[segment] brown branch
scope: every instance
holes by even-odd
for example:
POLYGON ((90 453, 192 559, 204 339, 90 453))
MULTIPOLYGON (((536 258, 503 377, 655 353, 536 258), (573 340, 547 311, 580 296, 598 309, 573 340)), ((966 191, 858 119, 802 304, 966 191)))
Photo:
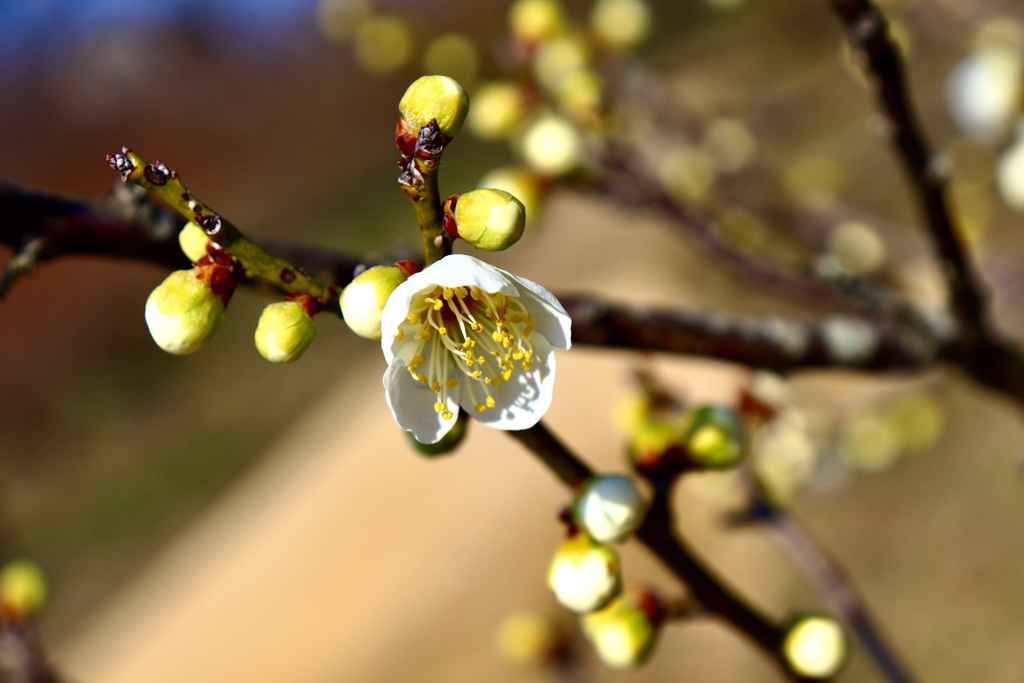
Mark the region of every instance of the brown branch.
MULTIPOLYGON (((702 564, 675 532, 668 488, 657 491, 643 526, 636 532, 636 538, 652 552, 666 568, 686 585, 695 599, 704 609, 729 623, 763 651, 781 671, 794 681, 809 680, 792 671, 781 652, 781 644, 785 636, 785 626, 773 622, 730 590, 723 581, 702 564)), ((529 429, 507 433, 533 453, 569 488, 577 488, 595 473, 577 457, 553 434, 541 422, 529 429)))
MULTIPOLYGON (((72 197, 30 190, 0 180, 0 242, 19 254, 27 243, 42 242, 35 259, 43 262, 67 255, 99 255, 143 261, 173 269, 186 268, 190 264, 178 245, 178 234, 186 222, 179 215, 157 203, 145 192, 133 186, 118 184, 111 193, 97 197, 72 197)), ((293 243, 261 240, 265 246, 308 272, 321 275, 335 284, 343 285, 350 281, 355 269, 366 262, 356 258, 322 249, 293 243)))
POLYGON ((1006 341, 991 327, 985 290, 971 263, 959 228, 950 210, 946 175, 937 164, 911 103, 903 61, 889 33, 885 17, 870 0, 828 0, 852 45, 862 57, 873 84, 879 108, 886 117, 892 145, 910 181, 914 195, 924 217, 926 229, 942 266, 940 270, 948 288, 951 312, 956 323, 955 337, 944 350, 943 358, 962 367, 978 381, 1011 397, 1020 405, 1024 403, 1024 359, 1017 346, 1006 341))
POLYGON ((928 336, 914 329, 882 325, 860 318, 836 315, 813 321, 804 321, 776 316, 733 316, 710 312, 692 312, 675 309, 643 309, 618 305, 588 296, 563 296, 559 299, 573 320, 573 342, 579 344, 662 352, 706 357, 779 372, 817 368, 841 368, 859 370, 897 372, 920 372, 933 368, 941 344, 937 335, 928 336))
POLYGON ((813 273, 780 264, 736 249, 723 236, 715 220, 696 208, 669 196, 656 181, 648 177, 641 165, 630 159, 623 150, 602 159, 603 164, 598 174, 578 181, 574 189, 621 206, 640 209, 668 219, 670 227, 736 273, 740 277, 799 301, 853 314, 923 324, 917 310, 903 302, 890 291, 874 283, 861 279, 826 280, 813 273))
MULTIPOLYGON (((789 320, 774 316, 732 317, 710 312, 635 309, 585 296, 560 296, 574 323, 574 340, 579 344, 699 356, 784 372, 821 368, 842 368, 866 371, 923 372, 942 360, 961 366, 983 384, 1006 393, 1020 403, 1024 402, 1024 359, 1013 347, 987 338, 984 347, 964 345, 958 336, 948 340, 913 316, 873 319, 833 316, 814 322, 789 320), (856 338, 875 337, 867 353, 847 354, 851 349, 835 345, 835 341, 854 328, 856 338)), ((149 196, 122 185, 106 196, 82 198, 28 190, 0 181, 0 243, 20 254, 27 244, 41 240, 36 256, 40 263, 66 255, 100 255, 148 262, 167 268, 184 268, 189 264, 177 244, 177 234, 184 220, 154 202, 149 196)), ((261 239, 265 247, 296 265, 338 286, 344 286, 366 259, 317 247, 261 239)))
POLYGON ((749 515, 751 519, 768 527, 802 572, 822 593, 850 631, 860 640, 867 654, 887 680, 893 683, 912 683, 914 677, 883 631, 867 604, 843 569, 790 513, 774 505, 752 485, 749 515))
POLYGON ((830 0, 831 6, 842 23, 849 40, 862 57, 873 82, 878 106, 886 117, 892 145, 912 185, 913 192, 923 214, 928 232, 940 260, 944 264, 943 274, 949 288, 950 306, 959 324, 966 328, 963 333, 983 333, 987 323, 981 284, 968 260, 967 251, 949 208, 946 174, 941 170, 927 141, 910 100, 904 65, 898 49, 889 34, 885 16, 868 0, 830 0))
POLYGON ((63 679, 48 662, 38 635, 37 627, 34 621, 16 620, 6 615, 0 614, 0 683, 62 683, 63 679))

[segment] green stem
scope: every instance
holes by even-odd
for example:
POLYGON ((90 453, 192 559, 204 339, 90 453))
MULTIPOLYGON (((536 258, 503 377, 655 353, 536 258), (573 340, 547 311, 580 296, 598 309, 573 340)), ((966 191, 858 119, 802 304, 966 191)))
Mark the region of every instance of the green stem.
POLYGON ((154 164, 149 164, 129 148, 123 147, 120 153, 106 155, 110 165, 120 172, 123 182, 136 184, 162 200, 185 218, 198 224, 212 241, 227 252, 241 264, 246 278, 265 281, 282 292, 306 294, 323 306, 339 295, 336 288, 309 276, 287 261, 275 256, 244 236, 238 228, 206 206, 188 190, 177 174, 158 161, 154 164))
POLYGON ((430 265, 451 253, 452 244, 444 228, 444 216, 438 182, 438 175, 441 155, 445 146, 450 139, 442 135, 434 119, 414 133, 405 127, 404 121, 400 121, 400 126, 395 140, 402 153, 400 163, 402 170, 397 181, 411 201, 419 224, 424 252, 425 265, 430 265))

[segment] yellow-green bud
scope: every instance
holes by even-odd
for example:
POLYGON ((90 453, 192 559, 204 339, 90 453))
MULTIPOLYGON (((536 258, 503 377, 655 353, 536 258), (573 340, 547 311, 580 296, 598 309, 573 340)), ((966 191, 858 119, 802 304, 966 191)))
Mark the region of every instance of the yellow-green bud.
POLYGON ((506 166, 493 169, 480 179, 477 186, 481 188, 493 188, 503 190, 518 198, 524 207, 527 225, 536 225, 537 219, 542 207, 543 189, 537 176, 524 167, 506 166))
POLYGON ((554 177, 568 174, 574 171, 582 164, 584 155, 584 141, 581 134, 572 123, 563 117, 551 113, 537 118, 524 133, 520 143, 520 151, 524 160, 531 169, 546 177, 554 177))
POLYGON ((47 599, 47 582, 45 576, 37 565, 27 560, 16 560, 7 564, 0 573, 0 607, 6 613, 22 618, 38 614, 44 606, 47 599))
POLYGON ((428 124, 432 120, 436 120, 441 133, 448 136, 455 136, 462 126, 469 109, 469 97, 463 87, 456 81, 450 77, 438 75, 422 76, 412 83, 406 91, 398 105, 402 117, 409 126, 418 129, 428 124))
POLYGON ((195 262, 203 258, 207 255, 207 246, 210 240, 203 229, 195 222, 189 221, 180 232, 178 237, 180 247, 182 251, 190 261, 195 262))
POLYGON ((265 307, 260 317, 254 337, 256 347, 260 354, 269 361, 276 363, 288 363, 297 360, 312 343, 316 336, 316 329, 312 317, 300 301, 292 300, 273 303, 265 307))
POLYGON ((600 611, 585 615, 581 620, 584 633, 600 658, 607 666, 617 669, 633 669, 644 663, 652 651, 658 635, 662 611, 660 603, 654 595, 644 589, 630 588, 600 611))
POLYGON ((637 472, 648 479, 661 479, 675 476, 689 467, 683 446, 685 425, 678 417, 664 418, 653 416, 646 416, 630 429, 628 446, 631 463, 637 472))
POLYGON ((221 266, 214 266, 210 268, 197 268, 172 272, 148 297, 145 308, 145 319, 151 335, 156 343, 167 352, 181 355, 195 352, 207 344, 219 329, 223 321, 227 294, 218 294, 206 276, 210 270, 221 266))
POLYGON ((525 225, 525 209, 522 203, 510 193, 500 189, 484 188, 470 191, 448 201, 455 204, 452 212, 458 236, 480 249, 487 251, 499 251, 514 245, 522 236, 525 225))
POLYGON ((806 615, 796 619, 786 634, 782 646, 783 656, 793 671, 802 676, 815 679, 823 679, 832 678, 840 669, 847 659, 849 648, 845 634, 839 624, 832 618, 820 615, 806 615))
POLYGON ((602 475, 590 479, 580 491, 574 502, 573 509, 577 522, 596 540, 602 542, 620 542, 631 536, 642 523, 647 511, 647 503, 637 487, 629 477, 618 475, 602 475))
POLYGON ((503 660, 514 665, 529 667, 538 667, 548 665, 559 660, 567 651, 570 646, 571 638, 562 624, 549 614, 531 611, 512 614, 505 618, 500 625, 497 637, 498 650, 503 660))
POLYGON ((591 11, 590 20, 595 33, 610 46, 621 49, 630 49, 642 42, 650 32, 652 22, 651 9, 644 0, 597 0, 591 11))
POLYGON ((527 105, 522 87, 511 81, 493 81, 480 86, 473 94, 473 105, 467 116, 466 123, 472 133, 483 140, 495 140, 507 137, 522 123, 527 105))
POLYGON ((408 272, 397 266, 374 266, 358 275, 345 287, 340 298, 340 306, 344 320, 355 333, 367 339, 379 340, 382 335, 380 327, 382 311, 388 298, 397 287, 408 278, 408 272))
POLYGON ((563 5, 557 0, 517 0, 509 9, 508 19, 510 32, 514 38, 527 42, 536 42, 548 39, 565 29, 566 21, 563 5))
POLYGON ((560 544, 553 558, 548 573, 548 584, 561 605, 579 614, 587 613, 601 608, 618 595, 621 589, 620 561, 614 549, 593 540, 586 533, 577 533, 560 544))
POLYGON ((690 460, 697 466, 710 469, 721 469, 730 467, 738 463, 743 453, 744 428, 738 413, 732 409, 724 406, 704 405, 694 409, 689 417, 689 427, 686 432, 685 445, 690 460))

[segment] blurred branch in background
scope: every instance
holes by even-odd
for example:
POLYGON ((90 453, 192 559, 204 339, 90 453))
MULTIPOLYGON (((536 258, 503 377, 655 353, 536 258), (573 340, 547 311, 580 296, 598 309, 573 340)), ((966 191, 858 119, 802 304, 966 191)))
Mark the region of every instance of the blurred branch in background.
MULTIPOLYGON (((542 206, 564 197, 620 212, 615 233, 589 267, 608 276, 633 253, 642 222, 650 218, 690 249, 711 256, 708 272, 722 268, 741 279, 752 298, 763 290, 779 297, 778 310, 737 312, 675 294, 669 304, 617 300, 614 290, 572 285, 558 297, 570 317, 577 346, 709 359, 790 376, 821 370, 854 371, 863 376, 937 377, 942 368, 955 368, 1024 409, 1024 357, 1011 337, 1020 332, 996 316, 997 299, 1008 292, 954 207, 948 169, 929 142, 911 104, 912 75, 899 42, 905 26, 890 21, 869 0, 829 0, 831 9, 868 74, 884 122, 881 131, 903 167, 933 255, 938 296, 923 302, 901 278, 905 269, 882 270, 888 244, 904 239, 911 219, 889 218, 886 234, 846 218, 890 210, 776 195, 781 186, 819 183, 825 195, 838 195, 840 162, 811 164, 791 173, 767 152, 754 163, 756 139, 777 139, 776 148, 819 144, 849 162, 857 143, 840 115, 802 98, 816 89, 828 100, 834 75, 803 38, 827 34, 827 12, 786 18, 798 8, 761 6, 725 16, 762 39, 742 48, 714 49, 717 24, 689 6, 659 8, 690 32, 666 35, 659 52, 635 53, 652 28, 651 7, 635 0, 599 0, 583 22, 580 8, 546 0, 519 0, 508 15, 510 34, 489 57, 479 58, 471 41, 451 31, 463 15, 441 13, 412 21, 403 11, 379 12, 365 3, 324 0, 317 11, 322 32, 351 48, 356 61, 383 80, 407 66, 421 34, 431 36, 422 67, 430 72, 462 71, 475 103, 466 127, 483 140, 510 143, 506 152, 481 154, 488 162, 510 154, 518 164, 517 204, 535 222, 542 206), (717 80, 743 93, 735 64, 773 64, 804 63, 797 79, 779 65, 778 92, 771 97, 720 95, 717 80), (801 103, 788 112, 781 99, 801 103)), ((180 216, 129 184, 101 196, 79 196, 0 183, 0 243, 12 251, 0 283, 0 299, 41 264, 74 255, 107 255, 172 269, 187 267, 177 235, 191 217, 240 265, 241 282, 280 294, 309 293, 337 314, 336 294, 367 266, 392 263, 408 255, 386 241, 387 201, 362 195, 371 167, 349 158, 376 117, 368 110, 331 133, 346 160, 331 166, 332 144, 283 144, 267 165, 285 177, 295 164, 324 188, 335 171, 347 173, 337 184, 357 195, 343 221, 374 241, 309 246, 291 230, 304 204, 288 195, 303 180, 275 183, 256 172, 259 185, 273 190, 286 234, 251 243, 225 218, 206 209, 163 163, 145 164, 126 148, 108 157, 127 180, 137 182, 177 209, 180 216)), ((885 679, 908 682, 912 677, 843 569, 786 510, 797 480, 806 479, 810 464, 793 465, 800 473, 768 474, 764 444, 790 417, 745 413, 742 395, 732 404, 692 404, 642 381, 647 412, 628 435, 631 468, 654 492, 646 519, 634 532, 687 590, 686 603, 670 620, 715 615, 740 631, 792 680, 831 680, 846 655, 833 651, 824 670, 802 671, 790 646, 798 625, 791 613, 778 620, 735 589, 729 571, 713 571, 683 537, 673 495, 680 475, 732 467, 746 457, 746 517, 772 530, 806 578, 828 598, 885 679)), ((436 116, 408 126, 399 182, 410 196, 424 239, 426 265, 447 257, 458 234, 455 194, 442 207, 436 173, 448 135, 439 135, 436 116)), ((582 490, 601 474, 542 424, 509 434, 539 457, 573 493, 576 512, 582 490)), ((672 601, 626 591, 615 609, 644 628, 633 652, 616 651, 625 667, 643 663, 672 601)), ((9 629, 16 661, 30 662, 37 653, 21 631, 9 629)), ((949 5, 942 20, 972 22, 981 10, 949 5)), ((559 247, 571 258, 593 246, 589 234, 559 247)), ((599 620, 581 619, 601 655, 599 620)), ((742 2, 708 0, 711 11, 729 12, 742 2)), ((938 43, 959 30, 932 25, 938 43)), ((358 87, 347 87, 342 108, 360 108, 351 102, 358 87)), ((237 224, 251 222, 259 233, 260 217, 242 215, 237 224)), ((668 263, 669 277, 681 279, 683 267, 668 263)), ((345 231, 332 216, 329 236, 345 231)), ((826 624, 827 643, 843 642, 826 624)), ((570 538, 579 531, 576 519, 567 523, 570 538)), ((378 117, 390 126, 394 107, 378 117)), ((291 87, 288 77, 273 80, 281 88, 291 87)), ((256 181, 237 181, 250 194, 256 181)))

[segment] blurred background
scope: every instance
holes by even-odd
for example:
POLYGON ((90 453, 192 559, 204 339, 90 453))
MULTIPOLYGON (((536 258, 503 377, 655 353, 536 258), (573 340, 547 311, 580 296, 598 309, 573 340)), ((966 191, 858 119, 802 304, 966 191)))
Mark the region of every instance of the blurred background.
MULTIPOLYGON (((411 451, 382 401, 380 349, 330 319, 318 320, 319 338, 299 363, 274 367, 255 353, 251 336, 266 294, 239 290, 216 342, 188 359, 164 354, 150 340, 142 316, 145 299, 167 272, 142 263, 67 257, 16 283, 0 308, 0 561, 27 556, 42 565, 53 586, 41 631, 61 672, 78 681, 503 681, 553 681, 551 672, 512 665, 495 644, 502 620, 522 609, 550 612, 577 633, 544 586, 548 560, 563 531, 555 519, 568 494, 511 439, 479 427, 450 459, 427 461, 411 451)), ((125 145, 178 171, 195 194, 254 237, 290 239, 373 258, 416 246, 415 218, 395 183, 395 108, 406 86, 422 73, 454 72, 473 94, 508 65, 506 2, 411 0, 407 2, 193 0, 0 2, 0 177, 19 185, 77 195, 102 195, 118 182, 103 156, 125 145)), ((641 45, 611 61, 611 73, 629 73, 630 107, 616 111, 616 134, 669 150, 680 182, 665 189, 716 214, 736 247, 832 274, 835 268, 890 284, 926 308, 941 305, 941 289, 897 165, 884 143, 870 98, 824 3, 652 0, 650 33, 641 45)), ((1019 409, 951 373, 921 378, 868 378, 837 373, 807 373, 787 387, 803 440, 786 452, 813 452, 792 506, 847 569, 923 681, 1018 681, 1024 666, 1024 514, 1020 461, 1024 430, 1019 409), (916 440, 892 434, 908 396, 917 401, 916 440)), ((994 43, 1024 54, 1024 9, 998 0, 888 0, 925 126, 953 173, 955 197, 1004 330, 1021 336, 1021 224, 1010 165, 1024 71, 979 57, 994 43)), ((612 209, 597 198, 556 189, 545 198, 522 243, 495 261, 558 292, 595 292, 617 300, 737 312, 812 314, 816 310, 749 283, 646 213, 612 209)), ((631 391, 631 370, 650 368, 693 400, 732 402, 747 373, 718 363, 577 348, 558 356, 559 381, 548 424, 591 463, 618 472, 627 467, 612 415, 631 391)), ((755 529, 723 531, 736 491, 723 476, 688 480, 679 501, 683 531, 732 584, 773 615, 824 605, 769 536, 755 529)), ((779 681, 761 655, 718 623, 672 625, 648 666, 630 674, 607 670, 581 645, 586 680, 779 681)), ((463 134, 446 152, 440 187, 446 195, 472 188, 488 170, 516 160, 518 146, 463 134)), ((644 553, 628 545, 623 551, 626 578, 674 587, 644 553)), ((871 666, 856 654, 840 681, 873 680, 871 666)), ((564 3, 585 24, 592 2, 564 3)))

